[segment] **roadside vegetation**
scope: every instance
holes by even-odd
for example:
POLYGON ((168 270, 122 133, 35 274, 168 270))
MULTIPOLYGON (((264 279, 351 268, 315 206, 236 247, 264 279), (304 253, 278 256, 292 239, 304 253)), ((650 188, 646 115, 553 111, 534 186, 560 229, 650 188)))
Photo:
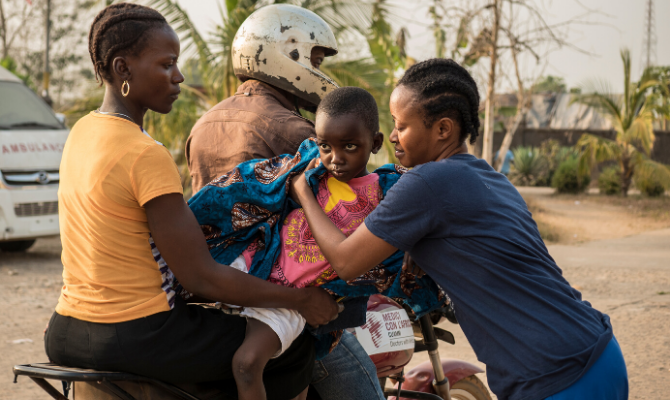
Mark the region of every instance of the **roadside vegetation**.
MULTIPOLYGON (((420 4, 429 6, 424 17, 426 33, 436 43, 433 56, 452 58, 466 66, 482 83, 482 114, 481 157, 491 162, 492 154, 502 154, 495 166, 499 171, 516 132, 521 130, 535 94, 570 93, 574 101, 593 107, 612 122, 617 134, 612 140, 585 134, 574 148, 564 147, 552 139, 537 147, 512 148, 515 158, 509 178, 519 186, 552 186, 562 193, 580 193, 590 185, 604 188, 603 193, 626 195, 631 187, 648 196, 662 196, 670 187, 670 168, 650 159, 655 138, 653 128, 666 129, 670 113, 670 67, 650 67, 637 79, 632 78, 630 54, 622 50, 625 93, 613 94, 606 83, 600 82, 582 87, 568 87, 562 77, 545 75, 547 56, 561 47, 587 53, 573 44, 568 27, 588 23, 596 11, 583 8, 583 13, 553 24, 544 19, 543 5, 533 0, 467 0, 453 2, 444 0, 421 0, 420 4), (505 79, 512 87, 517 106, 494 106, 495 89, 505 79), (493 126, 506 132, 500 149, 492 149, 493 126), (574 172, 575 159, 580 171, 574 172)), ((211 14, 215 25, 208 30, 196 25, 177 0, 129 0, 151 6, 164 14, 182 40, 181 66, 186 78, 182 93, 169 116, 148 112, 144 122, 148 132, 169 148, 182 173, 182 182, 188 195, 190 184, 184 154, 185 141, 197 119, 215 104, 234 93, 239 83, 233 73, 230 52, 234 36, 242 22, 258 8, 276 2, 272 0, 221 0, 211 14)), ((402 7, 389 0, 289 0, 284 2, 311 9, 333 27, 341 53, 325 60, 322 70, 342 86, 359 86, 372 93, 379 105, 381 130, 388 136, 394 125, 388 109, 389 95, 404 70, 416 61, 407 54, 408 33, 402 7)), ((55 109, 66 114, 68 126, 100 104, 103 91, 93 80, 86 47, 88 24, 73 23, 90 19, 103 7, 116 0, 52 0, 51 91, 55 109)), ((39 94, 43 77, 44 1, 0 0, 0 64, 14 73, 39 94)), ((395 160, 391 144, 385 140, 385 151, 371 159, 370 168, 395 160)))
POLYGON ((637 194, 632 194, 626 197, 589 194, 584 193, 576 195, 568 194, 554 194, 529 192, 522 189, 521 192, 536 223, 541 236, 547 244, 566 244, 581 243, 593 240, 609 239, 628 236, 651 230, 656 230, 670 227, 670 196, 653 197, 637 194))
POLYGON ((638 82, 631 81, 631 58, 629 50, 625 49, 621 51, 624 76, 624 92, 622 96, 614 94, 606 83, 594 81, 586 93, 575 96, 574 101, 592 107, 610 120, 616 132, 615 138, 612 140, 588 134, 583 134, 576 146, 580 153, 579 162, 580 171, 584 173, 590 172, 598 163, 615 162, 618 168, 618 176, 620 180, 620 193, 625 197, 637 173, 640 184, 646 194, 658 196, 670 187, 670 167, 649 159, 655 140, 653 123, 660 117, 668 117, 670 113, 667 104, 667 99, 670 95, 670 83, 663 74, 653 68, 646 68, 638 82))
MULTIPOLYGON (((234 37, 239 27, 250 14, 269 2, 256 0, 228 0, 220 6, 215 27, 208 35, 203 34, 175 0, 148 0, 143 2, 161 12, 181 37, 184 56, 188 58, 184 70, 186 81, 182 86, 186 95, 174 104, 173 111, 167 115, 148 112, 145 118, 146 130, 159 141, 163 139, 170 149, 181 170, 184 188, 191 188, 183 151, 185 142, 191 128, 202 114, 222 100, 234 94, 239 83, 233 72, 230 55, 234 37)), ((394 31, 390 23, 397 10, 386 1, 362 2, 343 0, 299 0, 286 2, 312 10, 322 18, 333 28, 341 48, 339 55, 325 60, 321 69, 341 86, 356 86, 364 88, 373 94, 379 105, 382 132, 390 133, 393 125, 388 110, 388 100, 397 78, 397 73, 411 62, 405 54, 404 30, 394 31)), ((385 141, 385 160, 395 159, 389 142, 385 141)), ((310 119, 314 115, 303 113, 310 119)))

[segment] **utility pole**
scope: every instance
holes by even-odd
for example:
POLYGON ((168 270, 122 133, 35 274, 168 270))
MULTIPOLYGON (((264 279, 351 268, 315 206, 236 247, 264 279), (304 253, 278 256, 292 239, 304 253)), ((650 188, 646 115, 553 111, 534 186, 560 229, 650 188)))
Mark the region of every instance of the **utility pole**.
POLYGON ((643 70, 654 65, 656 56, 656 46, 657 38, 655 28, 655 13, 653 0, 648 0, 646 4, 645 15, 645 30, 642 57, 643 55, 643 70))
POLYGON ((50 31, 51 23, 50 19, 51 9, 51 0, 46 0, 45 3, 46 8, 45 13, 45 45, 44 62, 43 81, 43 85, 42 98, 51 106, 53 106, 53 102, 49 95, 50 75, 49 57, 50 45, 50 31))
POLYGON ((485 106, 485 116, 484 131, 482 149, 482 158, 493 166, 493 153, 494 123, 494 100, 495 94, 496 72, 498 57, 498 39, 500 27, 502 0, 493 0, 493 3, 489 6, 492 10, 494 14, 493 27, 491 34, 491 38, 490 49, 491 53, 490 58, 491 63, 489 72, 487 92, 487 96, 485 106))

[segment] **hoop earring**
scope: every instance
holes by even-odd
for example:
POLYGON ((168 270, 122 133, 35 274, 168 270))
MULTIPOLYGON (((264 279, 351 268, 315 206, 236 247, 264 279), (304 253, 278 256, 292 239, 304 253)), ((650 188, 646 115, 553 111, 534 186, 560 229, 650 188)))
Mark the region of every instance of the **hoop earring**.
POLYGON ((128 81, 126 80, 125 79, 122 85, 121 92, 121 93, 123 97, 127 97, 130 91, 130 86, 128 81))

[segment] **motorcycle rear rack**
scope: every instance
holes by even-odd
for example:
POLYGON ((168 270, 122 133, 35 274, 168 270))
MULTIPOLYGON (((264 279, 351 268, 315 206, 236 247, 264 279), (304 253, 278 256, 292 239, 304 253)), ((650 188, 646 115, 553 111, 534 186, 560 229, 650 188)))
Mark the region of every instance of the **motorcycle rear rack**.
POLYGON ((128 373, 103 371, 67 367, 49 363, 41 363, 37 364, 15 365, 12 370, 15 376, 15 384, 19 375, 27 376, 31 379, 52 397, 57 400, 68 400, 69 385, 73 382, 96 382, 107 387, 111 391, 118 397, 123 400, 135 400, 135 398, 113 382, 116 381, 125 381, 150 383, 170 393, 177 398, 185 400, 199 400, 198 398, 183 390, 177 387, 158 380, 128 373), (45 379, 59 380, 63 382, 64 394, 62 394, 45 379))
MULTIPOLYGON (((106 387, 122 400, 136 400, 133 396, 114 383, 116 381, 125 381, 150 383, 183 400, 200 400, 196 397, 177 387, 158 380, 128 373, 103 371, 67 367, 49 363, 15 365, 13 369, 15 384, 19 375, 26 376, 31 379, 54 399, 59 400, 67 400, 70 384, 74 382, 95 382, 106 387), (63 381, 63 395, 45 379, 63 381)), ((413 391, 388 388, 384 390, 385 397, 400 395, 404 398, 420 400, 443 400, 438 395, 413 391)))

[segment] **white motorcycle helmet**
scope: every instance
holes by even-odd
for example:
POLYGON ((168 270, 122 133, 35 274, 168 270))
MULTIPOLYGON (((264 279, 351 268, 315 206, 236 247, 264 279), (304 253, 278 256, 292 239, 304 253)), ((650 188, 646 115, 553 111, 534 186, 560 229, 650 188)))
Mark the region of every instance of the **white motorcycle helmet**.
POLYGON ((232 62, 235 75, 243 82, 249 79, 256 79, 282 89, 304 100, 313 106, 317 106, 326 94, 338 87, 334 81, 312 66, 310 58, 313 47, 322 47, 325 51, 325 57, 337 54, 337 44, 333 32, 324 20, 314 13, 298 6, 283 4, 275 4, 263 7, 251 14, 241 25, 234 38, 232 48, 232 62))

